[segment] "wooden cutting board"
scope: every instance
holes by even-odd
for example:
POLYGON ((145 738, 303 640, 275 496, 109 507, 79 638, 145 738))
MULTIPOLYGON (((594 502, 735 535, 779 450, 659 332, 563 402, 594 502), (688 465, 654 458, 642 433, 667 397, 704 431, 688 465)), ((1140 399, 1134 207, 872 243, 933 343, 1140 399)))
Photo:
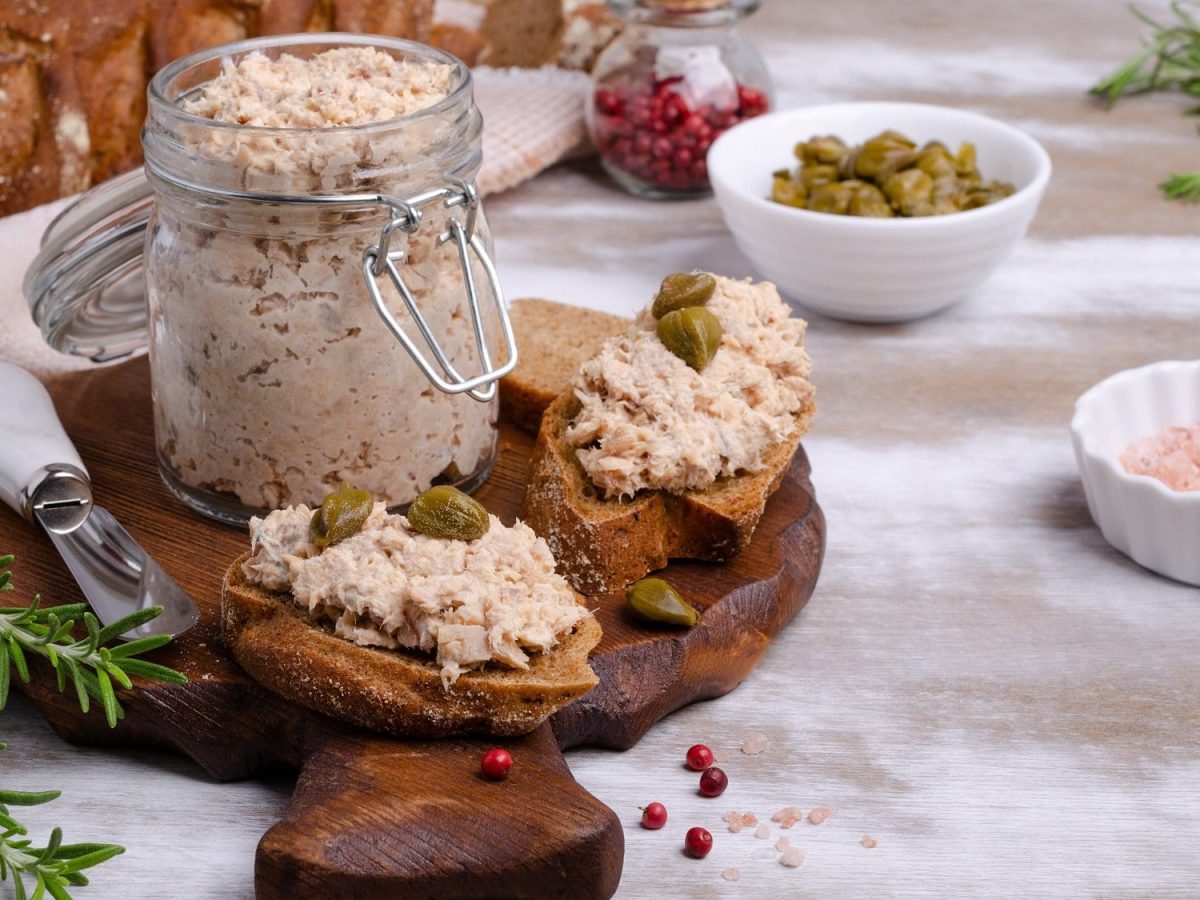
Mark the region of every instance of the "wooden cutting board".
MULTIPOLYGON (((195 515, 169 494, 156 473, 147 361, 143 360, 63 378, 50 388, 60 415, 91 474, 96 496, 202 607, 202 624, 152 658, 186 673, 188 685, 145 684, 121 695, 127 718, 111 731, 98 708, 84 716, 70 695, 58 695, 47 667, 37 664, 27 692, 62 738, 83 744, 164 748, 187 755, 217 780, 241 779, 281 764, 299 772, 290 808, 259 844, 255 869, 256 896, 263 898, 497 897, 506 896, 608 897, 617 889, 623 861, 623 828, 616 815, 575 783, 560 751, 579 745, 628 749, 659 719, 686 704, 725 694, 747 676, 777 632, 805 605, 815 586, 824 550, 824 522, 809 479, 809 465, 802 449, 770 503, 751 546, 729 564, 675 563, 665 574, 704 613, 699 625, 688 631, 647 626, 627 614, 622 595, 594 597, 605 636, 591 659, 601 684, 537 731, 520 740, 468 739, 406 743, 353 729, 282 700, 249 679, 222 649, 218 627, 220 587, 225 566, 247 547, 248 535, 195 515), (481 753, 500 742, 511 750, 516 764, 508 780, 494 784, 478 775, 481 753)), ((35 589, 52 605, 83 599, 46 536, 4 507, 0 515, 0 550, 15 553, 16 603, 27 603, 35 589)), ((516 518, 533 441, 515 428, 502 425, 500 457, 494 473, 476 496, 506 523, 516 518)))

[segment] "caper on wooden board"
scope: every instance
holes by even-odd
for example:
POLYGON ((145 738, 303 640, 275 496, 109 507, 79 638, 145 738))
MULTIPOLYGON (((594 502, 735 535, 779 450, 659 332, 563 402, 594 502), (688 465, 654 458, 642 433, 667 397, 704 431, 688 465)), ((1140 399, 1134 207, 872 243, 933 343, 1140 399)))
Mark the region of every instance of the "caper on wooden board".
POLYGON ((849 146, 837 136, 815 136, 796 145, 794 153, 800 164, 794 169, 782 169, 774 172, 771 199, 781 204, 817 212, 866 217, 919 217, 955 213, 980 207, 1012 195, 1016 191, 1012 184, 983 178, 976 165, 975 146, 965 141, 954 154, 940 141, 930 141, 921 147, 897 131, 887 130, 859 145, 849 146))

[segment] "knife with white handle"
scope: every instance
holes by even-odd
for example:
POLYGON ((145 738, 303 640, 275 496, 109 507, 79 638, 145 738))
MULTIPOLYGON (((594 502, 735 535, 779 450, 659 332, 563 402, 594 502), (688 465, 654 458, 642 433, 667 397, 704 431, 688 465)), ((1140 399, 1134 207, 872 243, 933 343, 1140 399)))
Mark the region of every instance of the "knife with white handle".
POLYGON ((40 525, 52 540, 99 620, 108 625, 139 609, 155 605, 164 607, 161 615, 123 636, 126 640, 160 634, 180 635, 199 621, 199 609, 182 588, 154 562, 107 510, 94 503, 88 474, 77 452, 62 427, 47 391, 33 375, 14 365, 0 361, 0 396, 16 413, 0 432, 0 499, 31 522, 40 525))

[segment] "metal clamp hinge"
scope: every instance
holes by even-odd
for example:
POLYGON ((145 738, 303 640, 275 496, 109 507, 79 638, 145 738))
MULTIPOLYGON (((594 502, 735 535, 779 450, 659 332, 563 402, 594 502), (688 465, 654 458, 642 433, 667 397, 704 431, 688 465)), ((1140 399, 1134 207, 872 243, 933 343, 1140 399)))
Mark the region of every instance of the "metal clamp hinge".
POLYGON ((498 380, 513 370, 517 363, 517 349, 511 323, 494 265, 476 229, 479 201, 475 185, 464 180, 453 180, 450 185, 406 199, 382 196, 378 200, 392 211, 388 221, 382 228, 378 242, 364 250, 362 270, 371 300, 384 323, 409 354, 423 374, 441 391, 452 394, 464 393, 479 402, 489 402, 496 397, 498 380), (457 370, 436 338, 399 270, 406 256, 406 249, 392 249, 393 237, 398 231, 408 236, 416 234, 422 226, 424 209, 440 204, 443 209, 464 208, 465 222, 451 215, 446 229, 437 236, 437 245, 452 241, 457 247, 481 370, 479 374, 467 377, 457 370), (485 272, 500 323, 506 362, 495 368, 491 359, 471 256, 472 252, 485 272), (399 322, 383 298, 378 278, 386 273, 399 294, 420 335, 436 363, 436 368, 399 322))

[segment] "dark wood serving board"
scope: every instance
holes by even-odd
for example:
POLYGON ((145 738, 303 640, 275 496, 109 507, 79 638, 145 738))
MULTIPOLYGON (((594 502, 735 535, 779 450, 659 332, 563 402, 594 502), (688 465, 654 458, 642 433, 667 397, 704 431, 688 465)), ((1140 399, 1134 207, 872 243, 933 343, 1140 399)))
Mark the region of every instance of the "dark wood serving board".
MULTIPOLYGON (((491 783, 478 776, 479 757, 496 739, 407 742, 358 731, 288 703, 251 681, 223 650, 217 625, 223 569, 248 546, 246 533, 210 522, 182 506, 164 487, 155 468, 148 367, 144 359, 61 379, 50 388, 60 415, 90 472, 98 502, 110 509, 155 559, 187 589, 203 610, 201 625, 153 657, 190 677, 187 685, 144 684, 120 697, 128 715, 111 731, 98 708, 85 716, 36 661, 33 682, 24 688, 60 736, 77 743, 166 748, 190 757, 215 779, 247 778, 270 766, 285 765, 300 773, 292 802, 283 819, 265 834, 256 853, 255 882, 259 898, 499 897, 516 896, 610 897, 621 876, 624 841, 619 818, 574 782, 560 751, 579 745, 628 749, 659 719, 686 704, 728 693, 750 672, 776 633, 804 606, 815 586, 824 550, 824 521, 810 484, 808 460, 800 449, 749 547, 729 564, 676 563, 665 575, 705 614, 691 631, 645 626, 628 615, 621 596, 594 597, 605 636, 592 658, 600 686, 524 739, 505 741, 517 763, 506 782, 491 783)), ((0 513, 0 549, 17 555, 15 603, 27 602, 35 589, 50 603, 77 602, 83 598, 46 536, 5 508, 0 513)), ((504 425, 497 469, 476 497, 508 523, 519 509, 533 439, 504 425)))

